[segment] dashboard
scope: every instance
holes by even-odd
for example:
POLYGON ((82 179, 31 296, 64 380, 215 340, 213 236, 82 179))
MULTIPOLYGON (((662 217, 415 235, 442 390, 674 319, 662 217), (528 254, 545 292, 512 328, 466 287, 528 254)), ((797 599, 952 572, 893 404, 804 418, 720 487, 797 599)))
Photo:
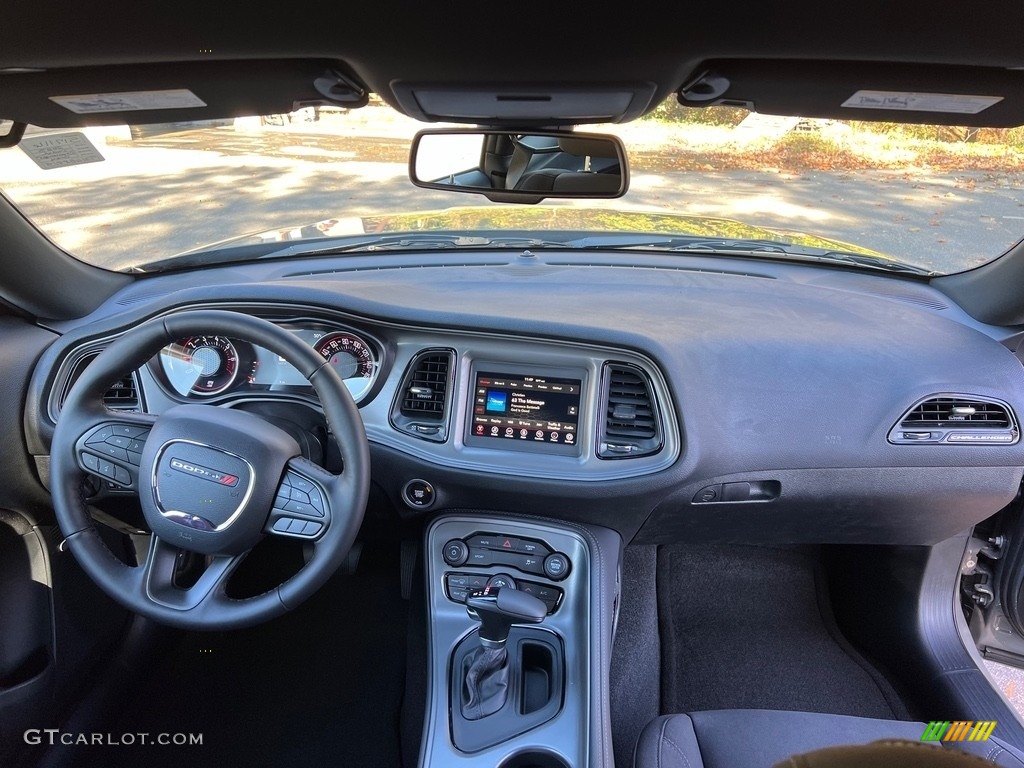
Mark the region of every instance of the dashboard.
MULTIPOLYGON (((925 282, 836 269, 708 256, 686 258, 562 252, 537 255, 477 252, 431 263, 413 255, 365 255, 237 265, 204 270, 202 286, 188 272, 148 277, 118 293, 83 322, 52 325, 57 337, 35 367, 26 424, 31 454, 45 477, 49 438, 64 394, 84 365, 122 333, 147 319, 193 308, 230 309, 260 316, 294 333, 339 371, 358 405, 370 444, 376 501, 407 517, 453 508, 536 514, 606 525, 641 543, 696 540, 933 544, 991 515, 1014 498, 1024 473, 1017 415, 1024 406, 1024 375, 1016 335, 975 321, 925 282)), ((260 347, 259 341, 209 335, 178 339, 112 389, 111 407, 140 408, 156 415, 188 401, 244 409, 311 428, 322 418, 314 392, 290 365, 260 347)))

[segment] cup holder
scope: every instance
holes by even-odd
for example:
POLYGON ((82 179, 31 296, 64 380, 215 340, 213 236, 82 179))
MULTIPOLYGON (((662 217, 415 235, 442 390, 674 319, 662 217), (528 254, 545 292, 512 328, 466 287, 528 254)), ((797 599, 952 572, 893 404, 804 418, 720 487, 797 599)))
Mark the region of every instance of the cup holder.
POLYGON ((535 750, 529 750, 514 755, 500 764, 498 768, 572 768, 572 766, 561 757, 550 752, 535 750))

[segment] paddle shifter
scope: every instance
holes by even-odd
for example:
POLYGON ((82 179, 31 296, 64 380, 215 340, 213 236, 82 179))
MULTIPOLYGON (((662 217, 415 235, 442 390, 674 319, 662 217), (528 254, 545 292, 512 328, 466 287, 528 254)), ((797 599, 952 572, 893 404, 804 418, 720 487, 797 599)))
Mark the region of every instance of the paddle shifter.
POLYGON ((539 599, 515 589, 495 587, 486 587, 469 593, 466 601, 467 611, 471 617, 480 621, 479 639, 481 646, 463 663, 464 681, 462 688, 462 714, 468 720, 477 720, 501 710, 507 700, 510 665, 505 645, 513 624, 540 624, 547 614, 547 606, 539 599))

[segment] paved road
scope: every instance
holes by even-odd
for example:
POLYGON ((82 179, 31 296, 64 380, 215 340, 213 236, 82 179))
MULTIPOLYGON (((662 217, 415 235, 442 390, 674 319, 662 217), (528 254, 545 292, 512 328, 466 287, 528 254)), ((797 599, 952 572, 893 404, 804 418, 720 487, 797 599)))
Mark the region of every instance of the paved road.
MULTIPOLYGON (((318 137, 282 131, 276 140, 276 156, 253 161, 247 154, 255 137, 221 128, 214 145, 191 131, 136 143, 112 140, 101 149, 107 161, 40 173, 20 151, 8 150, 0 167, 0 187, 31 216, 50 228, 51 236, 72 251, 105 266, 121 268, 246 233, 295 226, 335 217, 365 216, 384 211, 428 211, 463 205, 492 205, 481 197, 428 192, 413 187, 406 178, 405 137, 362 143, 351 137, 318 137)), ((1024 174, 996 177, 980 172, 951 175, 889 171, 778 173, 690 172, 634 173, 629 193, 621 200, 571 203, 632 210, 654 210, 730 218, 764 226, 803 231, 859 245, 943 272, 971 267, 1000 253, 1024 235, 1024 174)))

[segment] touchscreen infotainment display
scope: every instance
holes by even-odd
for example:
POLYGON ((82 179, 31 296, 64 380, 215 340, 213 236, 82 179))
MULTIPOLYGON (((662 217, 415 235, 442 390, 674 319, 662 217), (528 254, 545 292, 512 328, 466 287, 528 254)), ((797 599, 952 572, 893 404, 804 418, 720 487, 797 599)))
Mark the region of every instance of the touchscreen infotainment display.
POLYGON ((581 400, 582 380, 519 374, 508 374, 477 371, 475 382, 475 391, 470 432, 475 437, 512 441, 523 444, 540 444, 574 446, 578 438, 579 412, 581 400))

